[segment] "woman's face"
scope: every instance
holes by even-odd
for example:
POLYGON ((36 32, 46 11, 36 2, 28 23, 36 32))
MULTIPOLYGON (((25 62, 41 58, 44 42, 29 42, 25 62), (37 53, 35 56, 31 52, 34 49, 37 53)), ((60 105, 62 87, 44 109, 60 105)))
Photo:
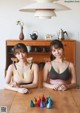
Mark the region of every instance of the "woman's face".
POLYGON ((55 48, 53 45, 52 47, 52 51, 51 51, 53 56, 56 58, 62 58, 63 56, 63 48, 55 48))
POLYGON ((20 61, 20 60, 24 61, 27 57, 27 53, 22 51, 20 51, 15 54, 16 58, 20 61))

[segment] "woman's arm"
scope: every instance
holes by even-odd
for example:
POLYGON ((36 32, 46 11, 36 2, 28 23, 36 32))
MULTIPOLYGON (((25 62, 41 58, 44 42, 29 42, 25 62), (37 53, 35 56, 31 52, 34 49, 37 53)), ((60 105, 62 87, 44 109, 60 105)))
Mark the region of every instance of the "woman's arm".
POLYGON ((50 62, 47 62, 44 67, 43 72, 43 87, 44 87, 48 88, 53 89, 53 85, 47 82, 49 69, 51 67, 50 62))
POLYGON ((33 82, 30 84, 24 85, 20 85, 21 88, 36 88, 38 85, 38 70, 39 72, 38 65, 37 64, 33 64, 32 67, 32 68, 34 75, 33 82))
POLYGON ((12 84, 10 84, 12 78, 13 70, 13 64, 9 66, 7 72, 5 80, 5 84, 4 88, 7 89, 14 91, 16 91, 20 93, 27 93, 29 91, 27 89, 23 88, 19 88, 16 84, 15 82, 15 86, 12 86, 12 84))
POLYGON ((73 64, 71 63, 70 62, 69 69, 70 67, 71 77, 71 83, 69 84, 67 84, 67 89, 68 89, 76 87, 77 82, 77 78, 75 68, 73 64))
POLYGON ((13 64, 11 64, 8 68, 5 80, 5 88, 10 90, 17 91, 17 87, 12 87, 12 85, 10 83, 12 78, 13 70, 13 64))
POLYGON ((77 83, 77 78, 75 68, 73 64, 71 63, 70 62, 69 68, 71 73, 71 77, 70 84, 65 83, 65 84, 60 85, 60 88, 59 86, 58 90, 62 90, 63 91, 68 89, 75 88, 77 83))

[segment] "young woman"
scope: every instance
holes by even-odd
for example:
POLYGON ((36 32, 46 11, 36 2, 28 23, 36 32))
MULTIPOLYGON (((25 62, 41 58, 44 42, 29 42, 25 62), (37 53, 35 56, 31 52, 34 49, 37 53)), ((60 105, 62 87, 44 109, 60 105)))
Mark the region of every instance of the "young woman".
POLYGON ((57 40, 53 40, 50 45, 51 53, 53 56, 54 58, 55 59, 50 62, 47 62, 44 67, 43 73, 44 79, 43 86, 47 88, 50 88, 55 90, 59 90, 63 91, 68 89, 71 88, 75 87, 76 85, 76 80, 77 82, 76 78, 76 74, 74 65, 70 62, 64 59, 64 52, 63 43, 62 45, 61 41, 57 40))
POLYGON ((12 50, 13 53, 18 60, 18 62, 16 63, 11 64, 8 68, 5 80, 5 88, 11 90, 16 91, 22 93, 26 93, 28 92, 28 88, 33 88, 37 87, 38 81, 38 65, 33 63, 29 63, 27 60, 27 53, 28 53, 27 49, 25 45, 21 43, 17 43, 19 44, 16 44, 12 50))

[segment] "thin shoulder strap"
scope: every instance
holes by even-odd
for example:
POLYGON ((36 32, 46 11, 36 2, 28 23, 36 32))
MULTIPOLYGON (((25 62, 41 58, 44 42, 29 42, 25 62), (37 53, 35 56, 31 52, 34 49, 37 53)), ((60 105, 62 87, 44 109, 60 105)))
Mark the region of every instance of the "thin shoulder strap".
POLYGON ((50 60, 50 64, 49 71, 50 71, 52 67, 52 64, 50 60))
POLYGON ((34 63, 31 63, 30 68, 31 69, 33 64, 34 63))
POLYGON ((17 70, 16 64, 14 63, 13 63, 16 70, 17 70))
POLYGON ((52 62, 50 60, 50 64, 52 68, 52 62))

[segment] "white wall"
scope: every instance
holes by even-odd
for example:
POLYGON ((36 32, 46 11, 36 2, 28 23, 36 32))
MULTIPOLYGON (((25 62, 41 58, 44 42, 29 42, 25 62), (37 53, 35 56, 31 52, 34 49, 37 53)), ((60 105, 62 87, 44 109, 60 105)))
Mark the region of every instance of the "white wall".
POLYGON ((59 31, 61 27, 62 29, 67 31, 70 39, 75 39, 77 41, 76 48, 76 67, 78 79, 78 84, 80 81, 80 51, 79 53, 80 45, 80 2, 76 3, 76 2, 71 3, 67 3, 62 0, 58 1, 72 9, 68 11, 56 12, 57 16, 52 18, 53 19, 47 20, 40 20, 37 18, 35 18, 33 14, 20 12, 19 9, 26 5, 27 1, 30 1, 28 0, 0 0, 0 84, 2 84, 4 80, 4 74, 6 58, 5 43, 6 40, 11 39, 19 39, 18 36, 20 31, 20 27, 16 25, 16 21, 18 20, 22 20, 24 23, 24 30, 25 40, 30 39, 30 33, 32 33, 34 31, 38 31, 39 38, 37 39, 44 39, 45 35, 49 33, 50 34, 55 35, 54 38, 57 38, 58 31, 59 31))

